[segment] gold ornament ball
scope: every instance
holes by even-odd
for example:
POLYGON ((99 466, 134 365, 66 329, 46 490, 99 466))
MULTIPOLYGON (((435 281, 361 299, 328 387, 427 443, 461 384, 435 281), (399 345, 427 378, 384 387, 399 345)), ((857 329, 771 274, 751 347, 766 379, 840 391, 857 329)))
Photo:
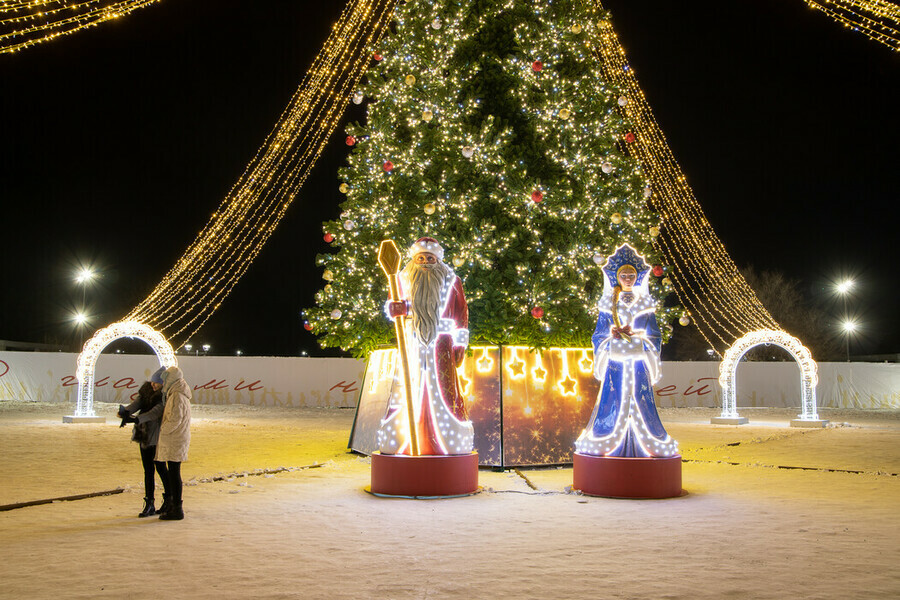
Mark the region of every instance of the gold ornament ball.
POLYGON ((344 194, 348 193, 350 189, 349 185, 345 183, 342 183, 339 187, 339 191, 344 194))
POLYGON ((671 286, 672 284, 672 282, 670 278, 667 277, 662 279, 662 284, 667 287, 671 286))
POLYGON ((323 289, 323 291, 327 294, 331 294, 332 288, 331 284, 326 284, 323 289))
POLYGON ((437 208, 435 203, 433 203, 429 202, 424 205, 424 211, 427 215, 431 215, 435 213, 437 208))
POLYGON ((655 226, 651 226, 649 230, 650 235, 655 238, 655 237, 659 236, 660 232, 660 231, 659 227, 655 226))
POLYGON ((333 281, 334 277, 333 271, 329 269, 326 269, 323 273, 323 278, 327 281, 333 281))
POLYGON ((689 325, 691 321, 689 317, 685 315, 679 318, 679 324, 682 326, 687 326, 689 325))
POLYGON ((422 113, 422 119, 426 122, 430 122, 432 119, 434 115, 432 111, 428 109, 424 109, 422 113))
POLYGON ((459 256, 455 256, 452 260, 453 265, 458 268, 463 266, 466 262, 464 257, 459 256))
POLYGON ((623 218, 621 214, 617 212, 611 215, 610 219, 613 224, 619 224, 622 222, 623 218))
POLYGON ((406 76, 405 80, 406 84, 411 86, 416 84, 416 77, 411 74, 406 76))
POLYGON ((567 109, 563 109, 559 111, 559 117, 564 120, 567 120, 570 116, 570 111, 567 109))
POLYGON ((582 30, 582 25, 577 23, 573 25, 571 29, 574 34, 580 34, 582 30))

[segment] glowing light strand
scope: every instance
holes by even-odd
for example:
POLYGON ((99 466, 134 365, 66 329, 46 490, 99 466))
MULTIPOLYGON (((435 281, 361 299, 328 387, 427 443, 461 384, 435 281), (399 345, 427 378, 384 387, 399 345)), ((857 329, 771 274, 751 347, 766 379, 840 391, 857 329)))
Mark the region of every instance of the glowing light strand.
POLYGON ((881 43, 895 51, 900 51, 900 6, 885 0, 804 0, 808 6, 833 18, 845 26, 861 33, 872 40, 881 43))
POLYGON ((161 0, 127 0, 121 1, 99 0, 90 0, 79 2, 60 0, 35 0, 26 2, 0 2, 0 53, 10 53, 80 31, 126 15, 133 11, 156 3, 161 0))
MULTIPOLYGON (((594 49, 600 56, 605 77, 624 90, 624 102, 620 102, 621 109, 635 127, 636 141, 629 146, 635 157, 642 163, 645 175, 650 179, 654 204, 662 219, 662 231, 653 241, 672 268, 670 278, 680 301, 688 310, 710 347, 722 349, 752 330, 780 328, 755 295, 724 248, 704 214, 673 155, 627 60, 623 49, 608 19, 602 19, 599 24, 602 30, 599 47, 594 49)), ((596 6, 602 10, 601 0, 595 0, 596 6)))
POLYGON ((351 96, 371 58, 372 49, 381 37, 392 14, 396 0, 351 0, 334 26, 331 34, 271 133, 202 231, 153 291, 126 317, 168 332, 170 337, 190 338, 219 307, 249 267, 289 207, 338 123, 351 96))

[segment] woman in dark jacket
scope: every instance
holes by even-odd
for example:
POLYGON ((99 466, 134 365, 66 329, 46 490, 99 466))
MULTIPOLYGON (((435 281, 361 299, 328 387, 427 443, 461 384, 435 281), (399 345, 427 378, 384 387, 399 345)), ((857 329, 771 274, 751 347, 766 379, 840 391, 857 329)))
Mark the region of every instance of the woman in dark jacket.
POLYGON ((165 406, 165 400, 161 391, 162 385, 161 374, 165 368, 161 368, 151 376, 150 381, 144 383, 138 391, 138 398, 125 407, 120 405, 118 415, 122 420, 122 426, 128 422, 135 423, 131 440, 139 443, 144 475, 145 496, 143 509, 138 516, 145 517, 156 514, 155 503, 155 487, 154 466, 164 486, 163 501, 160 512, 166 510, 170 501, 166 463, 154 461, 158 442, 161 421, 165 406))

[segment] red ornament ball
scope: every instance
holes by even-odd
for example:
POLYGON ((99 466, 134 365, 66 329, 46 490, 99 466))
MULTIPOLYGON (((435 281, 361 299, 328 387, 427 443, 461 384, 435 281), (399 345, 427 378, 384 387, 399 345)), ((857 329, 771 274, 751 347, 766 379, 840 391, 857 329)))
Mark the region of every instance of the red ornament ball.
POLYGON ((537 319, 541 319, 544 315, 544 310, 541 306, 536 306, 531 309, 531 314, 533 318, 537 319))
POLYGON ((328 243, 332 242, 334 240, 334 236, 330 233, 326 233, 323 237, 324 241, 328 243))
POLYGON ((532 67, 535 72, 539 72, 542 71, 543 67, 543 63, 542 62, 538 60, 533 62, 532 67))
POLYGON ((633 132, 629 132, 625 134, 624 138, 627 143, 633 143, 636 141, 636 137, 633 132))
POLYGON ((305 330, 310 331, 312 330, 312 325, 307 321, 305 321, 303 326, 305 330))
POLYGON ((538 203, 542 202, 543 198, 543 193, 539 190, 534 190, 531 195, 531 199, 534 203, 538 203))
POLYGON ((356 138, 353 136, 347 136, 345 142, 347 146, 354 146, 356 143, 356 138))
POLYGON ((393 170, 394 166, 392 162, 390 161, 385 161, 383 165, 383 169, 384 171, 389 173, 393 170))
POLYGON ((652 268, 652 274, 657 277, 662 277, 664 274, 664 270, 663 266, 659 264, 655 264, 652 268))
POLYGON ((383 56, 379 53, 377 53, 377 52, 373 54, 373 58, 375 61, 379 61, 383 60, 383 56))

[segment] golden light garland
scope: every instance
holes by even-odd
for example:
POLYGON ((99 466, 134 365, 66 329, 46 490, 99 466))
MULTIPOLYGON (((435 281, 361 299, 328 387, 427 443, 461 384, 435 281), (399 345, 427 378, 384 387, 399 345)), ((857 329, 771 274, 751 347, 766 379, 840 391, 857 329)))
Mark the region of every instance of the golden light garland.
POLYGON ((0 2, 0 53, 9 53, 80 31, 123 16, 137 9, 146 7, 161 0, 85 0, 81 1, 61 0, 31 0, 0 2))
POLYGON ((282 116, 254 158, 189 248, 146 299, 131 311, 124 319, 142 322, 166 333, 168 338, 189 339, 219 307, 249 267, 289 207, 336 127, 372 55, 372 50, 381 37, 392 14, 396 0, 350 0, 282 116))
MULTIPOLYGON (((721 350, 747 333, 760 329, 780 329, 736 267, 703 212, 675 159, 629 64, 624 51, 608 19, 602 19, 599 24, 602 31, 600 47, 595 49, 601 60, 604 78, 616 84, 624 93, 619 103, 622 111, 635 127, 636 140, 630 147, 635 157, 642 163, 645 175, 650 179, 654 205, 662 220, 655 244, 672 268, 671 278, 680 302, 689 312, 701 333, 712 348, 721 350)), ((600 0, 595 0, 597 7, 603 9, 600 0)))
POLYGON ((859 32, 873 40, 883 44, 895 51, 900 51, 900 5, 884 0, 804 0, 807 5, 830 16, 845 26, 859 32))

